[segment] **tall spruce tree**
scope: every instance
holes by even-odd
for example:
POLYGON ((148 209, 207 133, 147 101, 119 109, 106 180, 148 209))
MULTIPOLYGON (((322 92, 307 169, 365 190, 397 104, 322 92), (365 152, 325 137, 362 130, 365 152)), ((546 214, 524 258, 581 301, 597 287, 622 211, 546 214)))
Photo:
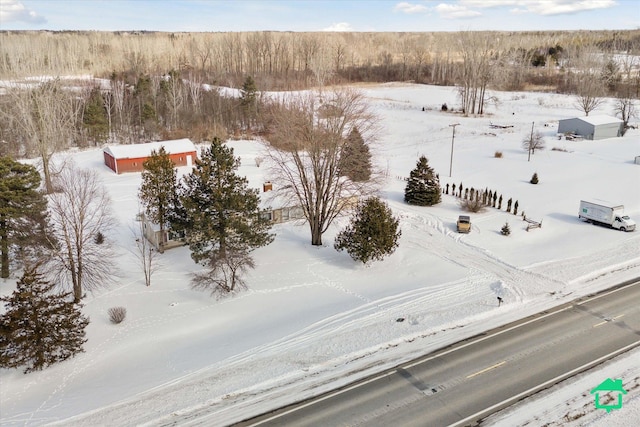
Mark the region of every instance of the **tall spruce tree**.
POLYGON ((38 190, 41 183, 41 178, 35 167, 15 161, 7 156, 1 156, 0 161, 0 232, 1 272, 0 277, 8 279, 10 272, 10 256, 12 248, 22 252, 36 252, 46 245, 47 207, 46 198, 38 190))
POLYGON ((394 218, 391 210, 388 205, 375 196, 359 203, 349 225, 338 234, 333 247, 339 251, 346 250, 352 258, 365 264, 372 260, 381 260, 386 256, 392 254, 398 246, 398 241, 401 235, 399 228, 399 220, 394 218))
POLYGON ((251 76, 247 76, 241 90, 240 102, 245 120, 247 125, 250 126, 255 122, 257 115, 258 92, 255 81, 251 76))
POLYGON ((371 176, 371 156, 369 148, 362 137, 357 127, 353 127, 345 141, 341 151, 338 165, 341 176, 346 176, 353 181, 358 182, 364 182, 369 180, 371 176))
POLYGON ((176 178, 177 174, 174 164, 163 146, 157 151, 153 150, 149 158, 143 163, 142 182, 139 192, 139 197, 144 208, 144 212, 148 219, 159 225, 161 237, 160 245, 160 251, 162 251, 162 246, 165 242, 165 230, 169 220, 169 215, 172 210, 175 203, 177 192, 177 182, 176 178))
POLYGON ((84 350, 82 347, 85 342, 85 329, 89 322, 88 318, 82 315, 79 305, 74 304, 70 299, 71 293, 53 293, 55 284, 45 280, 42 274, 37 271, 37 267, 28 267, 11 296, 1 297, 0 300, 5 302, 6 312, 0 316, 0 366, 7 368, 25 367, 25 373, 42 369, 57 362, 65 360, 84 350))
POLYGON ((422 206, 431 206, 441 202, 441 190, 438 177, 433 170, 428 164, 428 160, 425 156, 421 156, 418 161, 415 169, 411 171, 405 190, 405 194, 404 199, 408 204, 422 206))
POLYGON ((256 248, 269 244, 274 239, 270 233, 271 221, 261 213, 258 190, 248 188, 248 180, 235 174, 240 164, 240 159, 233 156, 233 149, 223 144, 219 138, 214 138, 210 147, 203 150, 192 172, 184 178, 179 189, 179 198, 182 214, 173 220, 172 225, 185 230, 192 257, 196 262, 209 267, 212 260, 224 258, 227 252, 231 252, 235 255, 246 254, 256 248))
POLYGON ((88 135, 92 142, 97 143, 101 143, 107 138, 109 131, 109 126, 107 113, 102 96, 101 92, 99 88, 95 88, 91 93, 89 99, 84 108, 83 121, 83 125, 87 131, 88 135))

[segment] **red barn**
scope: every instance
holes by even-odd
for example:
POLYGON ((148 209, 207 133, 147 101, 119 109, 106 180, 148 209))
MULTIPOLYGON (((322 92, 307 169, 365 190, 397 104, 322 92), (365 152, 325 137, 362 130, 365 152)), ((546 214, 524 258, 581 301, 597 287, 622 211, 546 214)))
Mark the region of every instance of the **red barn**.
POLYGON ((128 172, 139 172, 143 170, 143 163, 151 154, 152 150, 159 151, 162 146, 170 157, 173 162, 176 166, 191 166, 196 158, 196 149, 192 141, 186 139, 153 142, 140 144, 120 145, 108 146, 103 149, 104 161, 108 167, 118 174, 128 172))

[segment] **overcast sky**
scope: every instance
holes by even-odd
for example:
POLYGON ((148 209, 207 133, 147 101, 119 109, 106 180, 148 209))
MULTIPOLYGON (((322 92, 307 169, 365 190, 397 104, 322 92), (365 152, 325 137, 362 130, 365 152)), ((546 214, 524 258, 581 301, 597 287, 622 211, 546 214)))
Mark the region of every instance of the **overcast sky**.
POLYGON ((640 29, 640 2, 636 0, 424 0, 398 1, 376 0, 274 0, 52 0, 0 0, 0 30, 98 30, 213 31, 414 31, 517 30, 640 29))

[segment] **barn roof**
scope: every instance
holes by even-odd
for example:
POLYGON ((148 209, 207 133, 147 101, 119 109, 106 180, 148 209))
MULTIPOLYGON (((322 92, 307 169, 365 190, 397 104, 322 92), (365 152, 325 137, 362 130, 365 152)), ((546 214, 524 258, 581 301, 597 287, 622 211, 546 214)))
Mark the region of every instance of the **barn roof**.
MULTIPOLYGON (((618 118, 606 115, 594 115, 592 116, 578 117, 577 119, 585 122, 595 126, 606 124, 617 123, 622 123, 622 120, 618 118)), ((565 120, 571 120, 570 118, 565 120)))
POLYGON ((177 154, 196 151, 195 146, 191 140, 185 138, 176 140, 160 141, 138 144, 114 145, 105 147, 103 151, 109 154, 116 159, 135 158, 144 158, 150 156, 151 152, 154 150, 158 151, 163 146, 168 154, 177 154))

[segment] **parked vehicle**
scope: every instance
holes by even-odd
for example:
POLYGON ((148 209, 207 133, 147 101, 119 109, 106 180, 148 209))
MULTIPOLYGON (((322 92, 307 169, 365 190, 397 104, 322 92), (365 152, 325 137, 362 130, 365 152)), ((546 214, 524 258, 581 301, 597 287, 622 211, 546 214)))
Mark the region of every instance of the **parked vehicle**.
POLYGON ((458 217, 457 224, 457 231, 460 233, 469 233, 471 230, 471 221, 469 216, 465 215, 461 215, 458 217))
POLYGON ((604 201, 593 202, 580 200, 579 216, 580 219, 586 219, 587 222, 604 225, 623 231, 634 231, 636 227, 636 223, 628 216, 624 214, 624 206, 612 204, 604 201))

